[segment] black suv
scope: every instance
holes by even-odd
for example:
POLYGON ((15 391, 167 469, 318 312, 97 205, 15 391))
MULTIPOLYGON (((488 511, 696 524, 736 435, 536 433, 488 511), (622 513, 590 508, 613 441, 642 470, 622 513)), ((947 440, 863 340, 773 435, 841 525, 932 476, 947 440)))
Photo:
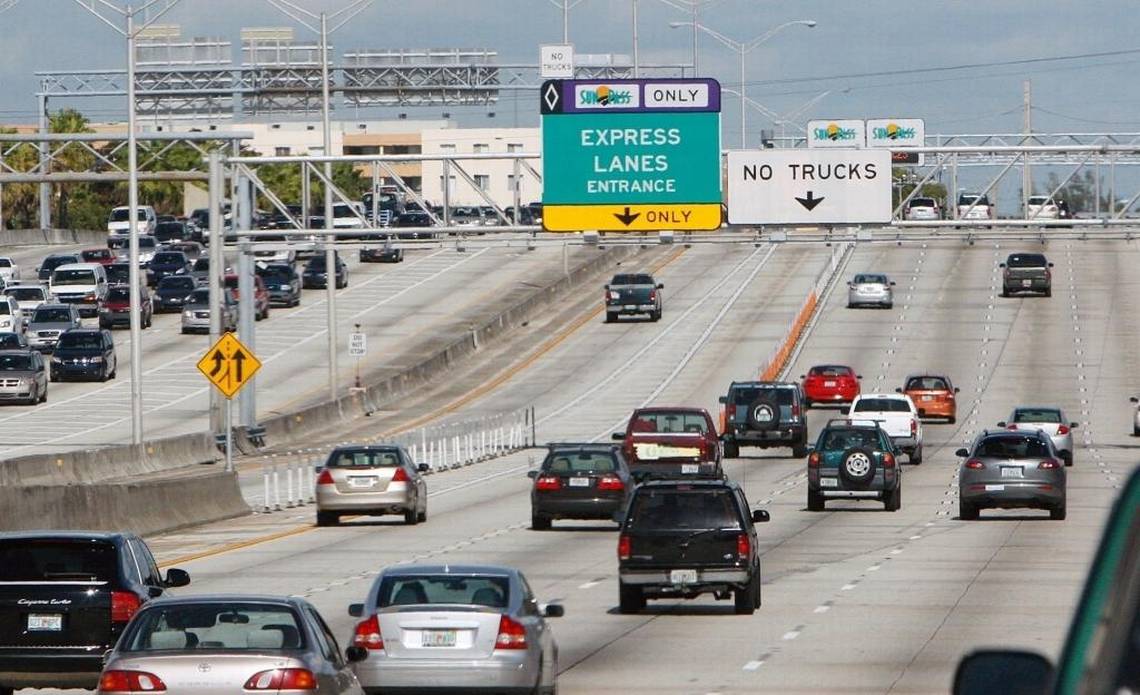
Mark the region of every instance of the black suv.
POLYGON ((628 494, 634 483, 628 466, 621 453, 619 446, 606 444, 557 443, 548 445, 548 452, 539 469, 528 471, 528 476, 535 480, 531 493, 532 515, 532 530, 549 530, 553 519, 586 519, 609 520, 625 508, 628 494))
POLYGON ((618 547, 619 565, 619 608, 622 613, 635 613, 644 608, 647 598, 692 598, 705 593, 713 593, 718 600, 726 599, 732 593, 737 614, 752 614, 761 604, 761 568, 754 522, 769 521, 768 511, 751 511, 742 489, 737 483, 725 480, 700 480, 696 481, 653 481, 637 486, 622 522, 618 547))
POLYGON ((24 688, 95 688, 99 682, 104 653, 111 649, 134 613, 143 604, 164 594, 168 588, 189 585, 190 577, 184 570, 170 569, 163 578, 152 555, 144 542, 132 534, 73 531, 0 533, 0 646, 0 694, 24 688))
POLYGON ((807 426, 804 417, 804 395, 799 384, 787 382, 773 382, 752 381, 731 383, 728 394, 719 399, 723 407, 724 425, 722 429, 722 439, 724 443, 724 457, 729 458, 738 458, 740 446, 752 446, 761 448, 782 447, 791 447, 793 456, 799 458, 806 456, 807 438, 807 426))

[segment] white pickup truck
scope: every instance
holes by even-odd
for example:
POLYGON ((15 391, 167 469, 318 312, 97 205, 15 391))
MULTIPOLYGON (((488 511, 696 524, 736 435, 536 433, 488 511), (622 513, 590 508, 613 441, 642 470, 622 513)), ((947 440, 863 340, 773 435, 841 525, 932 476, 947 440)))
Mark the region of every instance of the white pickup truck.
POLYGON ((852 419, 876 421, 888 435, 897 448, 908 455, 910 464, 920 464, 922 460, 923 446, 923 437, 922 424, 916 407, 908 395, 892 394, 862 394, 856 397, 849 410, 849 415, 852 419))

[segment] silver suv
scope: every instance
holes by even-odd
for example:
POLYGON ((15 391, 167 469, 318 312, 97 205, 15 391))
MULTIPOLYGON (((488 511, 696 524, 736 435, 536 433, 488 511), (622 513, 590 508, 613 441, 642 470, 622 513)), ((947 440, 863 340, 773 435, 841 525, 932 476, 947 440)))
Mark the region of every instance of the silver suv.
POLYGON ((82 323, 77 307, 72 304, 41 304, 30 317, 27 327, 26 336, 30 347, 41 352, 53 352, 61 334, 69 329, 81 327, 82 323))
MULTIPOLYGON (((181 319, 181 333, 209 332, 211 309, 209 301, 209 288, 201 287, 194 290, 187 298, 184 304, 181 319)), ((220 294, 222 303, 220 321, 222 332, 233 332, 237 330, 237 324, 238 304, 231 290, 225 289, 220 294)))

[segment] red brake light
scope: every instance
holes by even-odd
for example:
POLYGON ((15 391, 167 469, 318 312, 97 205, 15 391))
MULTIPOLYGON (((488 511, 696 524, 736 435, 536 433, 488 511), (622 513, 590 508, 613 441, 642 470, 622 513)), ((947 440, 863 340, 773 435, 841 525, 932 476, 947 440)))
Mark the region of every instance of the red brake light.
POLYGON ((748 557, 751 549, 751 544, 748 535, 743 533, 737 535, 737 554, 740 559, 744 559, 748 557))
POLYGON ((1006 430, 1013 431, 1017 431, 1019 426, 1015 423, 1011 423, 1006 426, 1006 430))
POLYGON ((817 452, 812 452, 808 458, 808 464, 809 468, 818 468, 820 464, 821 460, 820 454, 817 452))
POLYGON ((536 489, 540 491, 556 491, 561 489, 561 481, 558 476, 540 476, 536 480, 536 489))
POLYGON ((153 674, 140 671, 113 670, 104 672, 100 679, 99 693, 166 692, 166 687, 163 681, 153 674))
POLYGON ((651 290, 649 294, 649 301, 656 301, 657 296, 656 291, 657 290, 651 290))
POLYGON ((736 414, 736 404, 730 404, 726 406, 726 413, 728 418, 735 418, 736 414))
POLYGON ((918 425, 917 418, 912 418, 910 422, 910 431, 912 436, 916 436, 917 432, 918 425))
POLYGON ((983 469, 985 466, 983 462, 975 458, 971 458, 965 463, 965 467, 972 469, 983 469))
POLYGON ((1057 433, 1059 435, 1066 435, 1070 433, 1070 428, 1066 425, 1061 424, 1058 428, 1057 433))
POLYGON ((884 468, 893 468, 896 462, 893 454, 889 453, 884 453, 883 458, 883 464, 884 468))
POLYGON ((797 404, 793 404, 791 407, 791 418, 798 418, 800 415, 800 406, 797 404))
POLYGON ((618 550, 618 555, 620 560, 628 560, 631 556, 631 538, 627 535, 623 534, 619 537, 618 550))
POLYGON ((391 482, 409 482, 409 477, 407 473, 404 468, 401 466, 396 468, 395 472, 391 478, 391 482))
POLYGON ((505 615, 501 616, 498 634, 495 644, 495 649, 521 650, 527 648, 526 630, 522 624, 505 615))
POLYGON ((376 650, 380 651, 384 650, 384 644, 377 617, 374 615, 357 624, 354 631, 353 641, 353 645, 361 647, 370 650, 376 650))
POLYGON ((1051 459, 1040 462, 1038 466, 1039 469, 1056 469, 1060 467, 1057 461, 1051 459))
POLYGON ((260 691, 269 690, 313 690, 317 687, 316 680, 312 672, 307 669, 299 668, 285 668, 263 671, 255 674, 248 679, 244 686, 246 690, 260 691))
POLYGON ((317 479, 317 485, 334 485, 335 483, 330 471, 327 469, 323 469, 319 475, 317 479))
POLYGON ((129 621, 137 611, 141 604, 141 600, 136 594, 129 592, 115 591, 111 593, 111 619, 113 623, 125 623, 129 621))
POLYGON ((615 476, 605 476, 600 478, 597 484, 597 489, 600 491, 619 491, 624 490, 624 484, 621 479, 615 476))

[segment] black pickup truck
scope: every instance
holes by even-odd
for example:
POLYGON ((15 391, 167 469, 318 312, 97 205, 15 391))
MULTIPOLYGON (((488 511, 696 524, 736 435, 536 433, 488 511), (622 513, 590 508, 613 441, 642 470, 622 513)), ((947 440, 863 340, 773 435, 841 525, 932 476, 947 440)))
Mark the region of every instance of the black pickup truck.
POLYGON ((1044 254, 1034 253, 1016 253, 1008 256, 1007 261, 999 265, 1003 268, 1002 297, 1008 297, 1015 293, 1024 292, 1042 293, 1045 297, 1051 297, 1051 270, 1053 263, 1048 262, 1044 254))
POLYGON ((645 482, 636 488, 621 525, 618 548, 619 564, 619 611, 633 614, 644 608, 647 598, 694 598, 700 594, 711 593, 720 601, 733 595, 736 614, 752 614, 761 604, 761 568, 754 522, 769 521, 768 511, 751 511, 743 491, 737 483, 727 480, 661 481, 645 482))
POLYGON ((630 273, 626 274, 616 274, 605 287, 605 299, 606 323, 615 322, 620 315, 648 315, 651 321, 657 321, 661 318, 663 307, 662 291, 665 285, 656 282, 652 275, 644 273, 630 273))
POLYGON ((142 604, 163 594, 168 588, 188 585, 190 576, 183 570, 170 569, 163 578, 145 542, 132 534, 73 531, 0 533, 0 695, 10 695, 20 688, 76 688, 93 689, 98 685, 104 654, 112 648, 127 623, 142 604))

